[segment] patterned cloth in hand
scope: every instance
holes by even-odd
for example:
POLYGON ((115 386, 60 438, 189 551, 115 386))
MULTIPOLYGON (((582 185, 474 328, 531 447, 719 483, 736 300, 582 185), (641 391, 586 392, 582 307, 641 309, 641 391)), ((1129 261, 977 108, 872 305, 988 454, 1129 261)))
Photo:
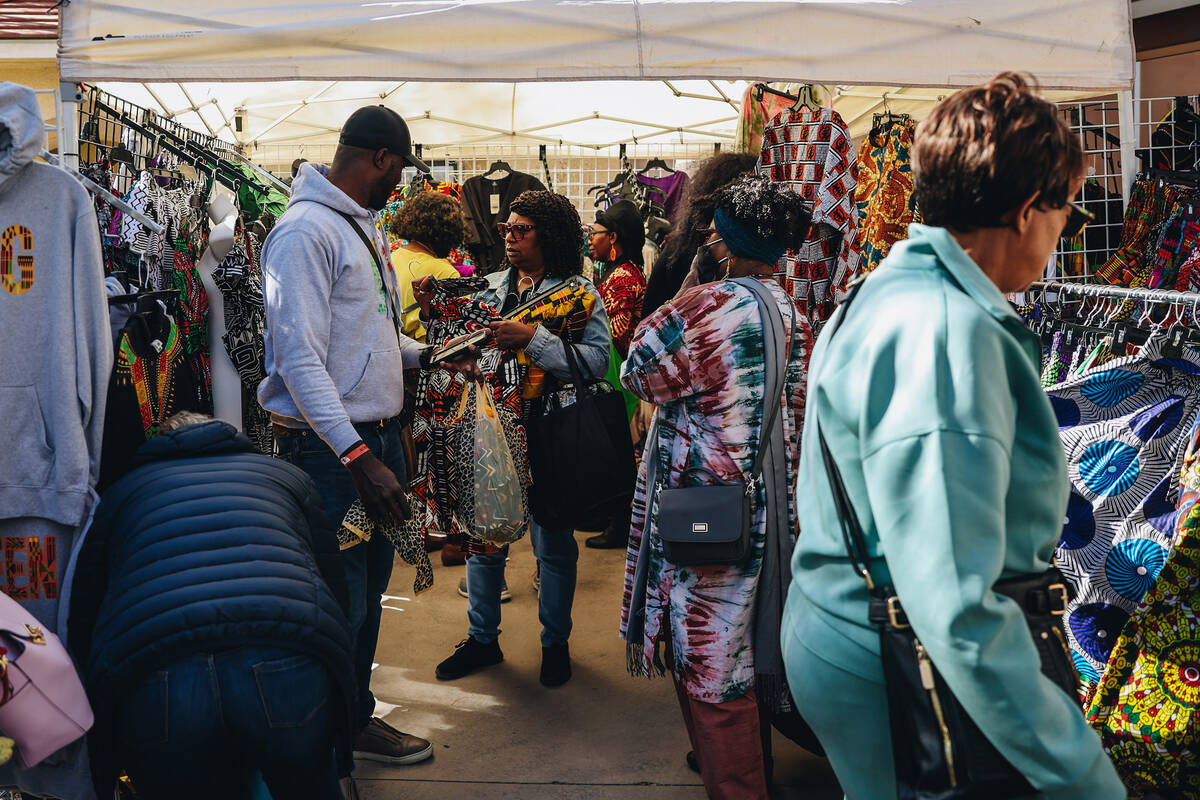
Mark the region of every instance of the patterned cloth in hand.
POLYGON ((392 544, 404 562, 417 568, 413 586, 414 593, 418 594, 433 585, 433 571, 422 533, 414 515, 402 522, 390 517, 382 523, 376 523, 366 512, 361 500, 356 499, 347 513, 338 531, 339 548, 345 550, 370 540, 374 535, 382 535, 392 544))
POLYGON ((1115 644, 1103 676, 1088 697, 1086 708, 1088 721, 1099 731, 1105 748, 1121 776, 1137 798, 1145 791, 1163 792, 1172 797, 1200 798, 1200 753, 1196 752, 1200 729, 1200 502, 1200 428, 1193 430, 1181 477, 1181 492, 1172 548, 1156 579, 1115 644))
POLYGON ((1174 538, 1177 482, 1185 449, 1200 408, 1200 357, 1186 349, 1181 359, 1167 359, 1160 354, 1166 335, 1153 335, 1139 355, 1119 359, 1070 379, 1047 392, 1057 415, 1072 488, 1056 561, 1074 591, 1063 625, 1086 692, 1091 690, 1109 663, 1115 643, 1165 563, 1174 538))

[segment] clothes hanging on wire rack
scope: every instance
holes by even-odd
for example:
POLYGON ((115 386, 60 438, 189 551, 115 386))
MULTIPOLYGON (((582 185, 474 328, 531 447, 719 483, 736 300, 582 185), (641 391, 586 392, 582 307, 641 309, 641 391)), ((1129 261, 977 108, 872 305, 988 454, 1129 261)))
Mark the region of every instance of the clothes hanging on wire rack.
POLYGON ((463 206, 468 218, 468 248, 476 264, 480 276, 499 270, 504 262, 504 243, 496 228, 496 223, 507 221, 511 202, 525 190, 545 190, 544 184, 536 177, 527 173, 512 171, 506 177, 495 179, 488 178, 487 173, 469 178, 463 185, 463 206))
POLYGON ((879 131, 872 130, 864 140, 860 148, 857 161, 858 179, 854 196, 859 216, 860 272, 869 272, 876 268, 896 241, 906 239, 908 224, 922 221, 915 199, 911 163, 911 154, 916 123, 910 119, 897 119, 879 131))
POLYGON ((812 207, 813 223, 807 238, 798 251, 786 253, 777 266, 777 276, 816 327, 830 317, 837 300, 858 271, 860 253, 857 238, 858 211, 854 204, 857 181, 847 128, 839 113, 830 108, 811 109, 804 106, 777 114, 764 132, 757 172, 796 190, 812 207))
POLYGON ((1198 231, 1196 209, 1200 207, 1200 192, 1193 188, 1178 186, 1153 178, 1139 178, 1132 187, 1122 229, 1120 246, 1106 262, 1095 271, 1098 281, 1134 288, 1176 288, 1182 265, 1191 254, 1184 246, 1190 242, 1193 250, 1198 231))
POLYGON ((658 216, 674 223, 676 213, 681 203, 689 181, 688 173, 681 171, 675 171, 659 177, 655 177, 638 173, 635 179, 647 188, 647 197, 652 199, 657 204, 656 210, 661 209, 661 214, 655 214, 651 212, 650 216, 658 216))
MULTIPOLYGON (((417 192, 432 191, 449 196, 462 204, 463 200, 463 186, 455 182, 441 181, 436 182, 422 180, 414 183, 398 187, 393 192, 387 204, 380 213, 379 227, 389 244, 389 251, 394 252, 408 242, 393 236, 391 230, 397 214, 407 200, 417 192)), ((463 277, 471 276, 478 268, 469 250, 467 243, 463 242, 460 246, 451 249, 446 258, 463 277)))

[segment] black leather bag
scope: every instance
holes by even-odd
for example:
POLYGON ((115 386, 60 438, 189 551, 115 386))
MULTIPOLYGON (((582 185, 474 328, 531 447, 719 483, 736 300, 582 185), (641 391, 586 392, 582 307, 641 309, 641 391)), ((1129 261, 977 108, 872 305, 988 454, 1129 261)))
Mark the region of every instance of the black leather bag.
POLYGON ((632 440, 623 397, 602 379, 588 381, 584 379, 575 346, 564 331, 563 344, 573 381, 555 392, 547 391, 540 410, 532 415, 527 425, 528 454, 531 472, 530 505, 533 519, 546 528, 572 530, 581 525, 609 519, 615 513, 632 502, 636 471, 632 440), (573 394, 573 402, 564 402, 573 394))
MULTIPOLYGON (((854 569, 865 578, 870 593, 869 620, 879 633, 899 800, 998 800, 1036 795, 1032 786, 985 737, 945 683, 905 616, 900 600, 891 587, 875 584, 868 568, 866 540, 838 468, 818 423, 816 430, 848 554, 854 569)), ((1068 657, 1066 642, 1059 626, 1069 598, 1067 587, 1056 568, 1044 573, 997 582, 993 589, 1014 599, 1022 607, 1041 658, 1043 672, 1074 699, 1078 679, 1068 657)), ((833 335, 858 288, 848 296, 829 336, 833 335)))
POLYGON ((790 357, 782 316, 769 290, 759 280, 739 279, 737 283, 751 290, 757 301, 764 331, 765 352, 764 422, 748 481, 725 483, 707 469, 697 468, 684 471, 680 482, 693 478, 710 481, 706 484, 673 488, 655 486, 658 502, 658 529, 666 559, 676 565, 731 565, 743 562, 751 552, 751 515, 757 490, 761 484, 763 461, 767 443, 774 437, 781 443, 779 412, 787 365, 790 357))

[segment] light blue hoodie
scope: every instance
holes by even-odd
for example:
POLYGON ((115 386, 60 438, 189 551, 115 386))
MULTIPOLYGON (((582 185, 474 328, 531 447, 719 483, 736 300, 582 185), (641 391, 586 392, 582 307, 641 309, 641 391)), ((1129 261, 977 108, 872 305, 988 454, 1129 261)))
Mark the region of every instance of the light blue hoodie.
POLYGON ((397 332, 391 308, 399 308, 399 294, 382 235, 377 231, 375 213, 363 208, 327 179, 328 167, 305 163, 296 177, 288 208, 265 241, 262 259, 266 313, 265 357, 267 376, 257 389, 260 402, 276 422, 289 427, 309 426, 339 455, 360 439, 352 424, 390 418, 400 414, 404 397, 403 369, 417 366, 423 345, 397 332), (367 246, 339 211, 350 215, 362 231, 373 240, 388 283, 385 289, 367 246))

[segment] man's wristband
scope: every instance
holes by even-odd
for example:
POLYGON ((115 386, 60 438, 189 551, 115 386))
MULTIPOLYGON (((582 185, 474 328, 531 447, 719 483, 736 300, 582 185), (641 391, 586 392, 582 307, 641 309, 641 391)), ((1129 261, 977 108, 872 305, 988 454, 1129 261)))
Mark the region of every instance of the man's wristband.
POLYGON ((341 463, 347 467, 354 461, 364 455, 371 452, 364 442, 359 441, 340 456, 341 463))

